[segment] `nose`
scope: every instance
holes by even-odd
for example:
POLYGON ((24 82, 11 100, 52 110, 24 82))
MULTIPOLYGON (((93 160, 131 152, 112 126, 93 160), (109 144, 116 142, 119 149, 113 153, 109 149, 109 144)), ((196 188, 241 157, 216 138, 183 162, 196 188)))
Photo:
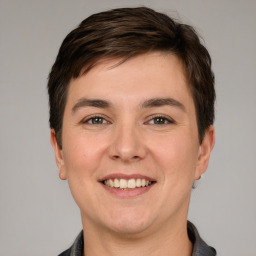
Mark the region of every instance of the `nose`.
POLYGON ((117 160, 119 160, 125 162, 135 162, 145 158, 147 152, 146 148, 140 128, 135 125, 127 124, 121 124, 116 127, 113 132, 113 136, 111 140, 111 144, 109 148, 109 155, 112 159, 117 160))

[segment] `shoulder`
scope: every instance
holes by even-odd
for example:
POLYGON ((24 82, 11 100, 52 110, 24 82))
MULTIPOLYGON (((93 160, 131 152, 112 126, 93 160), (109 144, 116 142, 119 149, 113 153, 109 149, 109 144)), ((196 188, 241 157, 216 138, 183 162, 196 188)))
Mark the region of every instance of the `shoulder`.
POLYGON ((83 239, 83 230, 82 230, 77 237, 74 242, 72 246, 71 247, 60 254, 57 256, 82 256, 83 254, 83 246, 84 248, 83 239))
POLYGON ((66 250, 57 256, 70 256, 71 254, 71 248, 70 248, 66 250))

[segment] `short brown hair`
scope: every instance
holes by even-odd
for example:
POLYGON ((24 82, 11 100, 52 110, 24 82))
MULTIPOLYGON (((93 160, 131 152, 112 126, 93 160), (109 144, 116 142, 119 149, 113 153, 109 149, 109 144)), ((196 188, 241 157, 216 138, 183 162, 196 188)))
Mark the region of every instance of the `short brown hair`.
POLYGON ((121 63, 132 57, 142 54, 154 51, 159 51, 168 53, 172 53, 179 57, 183 63, 190 90, 191 90, 196 110, 199 139, 200 144, 204 137, 205 132, 214 121, 214 104, 215 98, 214 79, 214 75, 211 69, 211 59, 207 50, 201 43, 199 37, 193 27, 176 21, 166 15, 145 7, 140 7, 136 8, 121 8, 95 14, 82 21, 80 25, 68 34, 61 46, 55 62, 49 75, 48 88, 50 112, 50 127, 54 129, 58 143, 61 147, 61 137, 63 117, 70 80, 78 77, 86 73, 98 63, 103 60, 109 58, 122 58, 121 63))

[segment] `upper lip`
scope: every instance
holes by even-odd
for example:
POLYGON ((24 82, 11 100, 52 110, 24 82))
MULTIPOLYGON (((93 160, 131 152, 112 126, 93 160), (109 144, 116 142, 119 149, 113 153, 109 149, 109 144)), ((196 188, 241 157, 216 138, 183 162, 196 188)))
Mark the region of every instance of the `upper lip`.
POLYGON ((108 175, 107 175, 102 178, 101 178, 97 181, 101 182, 105 180, 112 179, 116 179, 114 178, 121 179, 127 179, 125 180, 134 179, 143 179, 153 182, 157 181, 151 177, 139 174, 128 174, 130 175, 119 173, 113 173, 108 175))

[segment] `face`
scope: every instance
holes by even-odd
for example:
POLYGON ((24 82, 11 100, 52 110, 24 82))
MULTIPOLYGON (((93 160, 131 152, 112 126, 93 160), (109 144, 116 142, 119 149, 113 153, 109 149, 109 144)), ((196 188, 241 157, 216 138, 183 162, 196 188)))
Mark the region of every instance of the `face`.
POLYGON ((120 65, 114 66, 121 60, 110 60, 99 64, 85 75, 71 81, 64 113, 62 135, 62 150, 58 147, 53 130, 51 134, 51 139, 60 173, 60 179, 67 179, 73 196, 81 211, 83 224, 96 229, 127 234, 136 234, 159 231, 186 220, 192 183, 206 170, 211 150, 214 143, 214 130, 210 126, 201 145, 199 143, 195 109, 193 101, 184 73, 181 61, 174 55, 164 55, 158 52, 138 56, 127 61, 120 65))

